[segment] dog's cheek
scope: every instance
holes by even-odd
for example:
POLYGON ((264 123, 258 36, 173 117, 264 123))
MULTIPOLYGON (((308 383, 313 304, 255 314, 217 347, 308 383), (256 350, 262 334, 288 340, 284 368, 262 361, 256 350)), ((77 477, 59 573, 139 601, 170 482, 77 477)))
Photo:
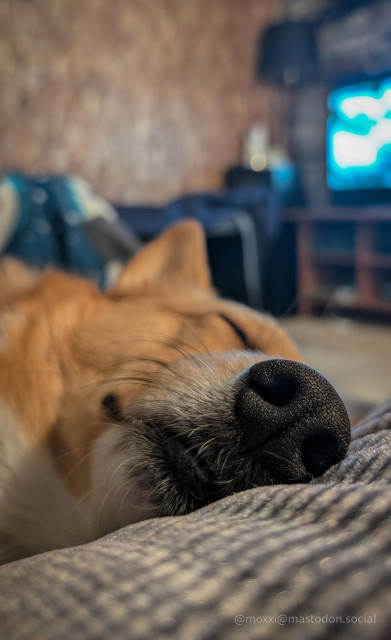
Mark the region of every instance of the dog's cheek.
POLYGON ((98 534, 102 535, 126 525, 156 516, 156 510, 148 501, 148 495, 139 485, 132 471, 139 464, 140 458, 139 453, 133 445, 128 441, 124 447, 124 437, 123 428, 114 425, 98 438, 93 446, 91 456, 91 489, 90 508, 98 528, 98 534))

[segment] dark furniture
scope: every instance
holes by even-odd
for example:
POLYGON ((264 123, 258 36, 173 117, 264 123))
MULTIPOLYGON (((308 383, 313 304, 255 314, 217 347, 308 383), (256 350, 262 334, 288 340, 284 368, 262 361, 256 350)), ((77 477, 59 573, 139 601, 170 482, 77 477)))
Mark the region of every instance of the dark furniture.
POLYGON ((245 303, 257 309, 274 312, 273 303, 270 293, 269 280, 271 253, 278 235, 280 225, 279 210, 271 190, 259 185, 248 185, 245 187, 225 189, 221 193, 189 195, 181 197, 163 207, 140 207, 115 205, 121 220, 143 241, 149 241, 169 226, 181 220, 189 218, 198 220, 204 228, 206 236, 213 283, 221 296, 245 303))
POLYGON ((297 243, 297 304, 299 313, 308 315, 326 306, 335 309, 344 309, 381 314, 391 314, 391 207, 374 206, 357 208, 332 207, 314 211, 307 209, 287 209, 284 213, 284 221, 295 223, 297 243))

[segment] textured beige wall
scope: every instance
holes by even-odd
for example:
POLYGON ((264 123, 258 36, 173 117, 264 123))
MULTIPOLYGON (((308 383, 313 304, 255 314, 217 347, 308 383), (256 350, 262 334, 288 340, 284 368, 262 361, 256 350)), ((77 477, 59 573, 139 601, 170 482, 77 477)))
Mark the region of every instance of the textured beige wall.
POLYGON ((238 160, 241 136, 254 120, 268 120, 268 90, 257 85, 253 77, 255 42, 260 29, 278 13, 279 0, 0 0, 0 171, 16 168, 31 172, 43 171, 74 172, 86 178, 103 195, 116 201, 160 202, 189 190, 211 189, 219 186, 224 168, 238 160))

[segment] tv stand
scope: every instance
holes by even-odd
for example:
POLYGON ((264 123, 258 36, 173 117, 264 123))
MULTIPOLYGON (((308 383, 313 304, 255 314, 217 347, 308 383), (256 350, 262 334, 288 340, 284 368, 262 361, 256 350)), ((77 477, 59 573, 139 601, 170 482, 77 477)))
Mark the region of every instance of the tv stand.
POLYGON ((309 315, 326 308, 352 310, 381 314, 391 314, 391 206, 356 207, 334 206, 313 210, 308 208, 286 209, 284 213, 284 221, 295 223, 297 243, 297 305, 299 314, 309 315))

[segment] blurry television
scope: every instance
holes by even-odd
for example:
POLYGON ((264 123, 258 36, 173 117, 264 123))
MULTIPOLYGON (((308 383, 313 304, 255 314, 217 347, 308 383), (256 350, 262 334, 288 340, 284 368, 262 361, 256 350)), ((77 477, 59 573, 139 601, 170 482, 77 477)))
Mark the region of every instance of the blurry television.
POLYGON ((387 76, 355 80, 333 89, 328 96, 329 117, 327 124, 327 181, 335 202, 345 204, 391 202, 391 73, 387 76))

